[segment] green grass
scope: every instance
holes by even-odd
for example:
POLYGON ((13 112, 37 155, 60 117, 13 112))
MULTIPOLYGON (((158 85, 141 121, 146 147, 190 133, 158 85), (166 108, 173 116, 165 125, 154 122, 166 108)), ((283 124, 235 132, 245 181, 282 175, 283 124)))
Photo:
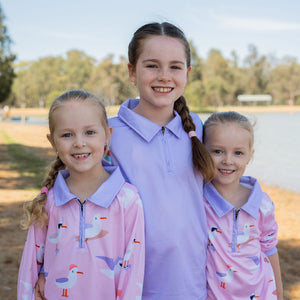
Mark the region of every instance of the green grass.
POLYGON ((42 181, 46 174, 46 170, 49 164, 49 162, 38 155, 34 152, 34 148, 17 143, 8 135, 5 132, 1 131, 2 135, 4 139, 7 144, 7 154, 9 162, 9 169, 15 171, 19 172, 19 176, 18 180, 20 184, 20 188, 27 188, 39 189, 42 181))

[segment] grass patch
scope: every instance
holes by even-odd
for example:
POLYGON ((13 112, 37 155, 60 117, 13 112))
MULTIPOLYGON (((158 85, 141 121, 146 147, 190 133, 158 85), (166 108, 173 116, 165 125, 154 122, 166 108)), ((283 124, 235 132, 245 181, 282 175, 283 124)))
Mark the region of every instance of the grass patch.
POLYGON ((18 171, 19 173, 20 182, 25 182, 20 186, 26 189, 30 188, 39 189, 42 181, 46 175, 47 169, 49 162, 38 155, 34 153, 34 148, 30 147, 20 144, 16 143, 9 135, 2 131, 2 135, 6 143, 7 151, 7 155, 5 155, 9 161, 9 169, 14 171, 18 171))

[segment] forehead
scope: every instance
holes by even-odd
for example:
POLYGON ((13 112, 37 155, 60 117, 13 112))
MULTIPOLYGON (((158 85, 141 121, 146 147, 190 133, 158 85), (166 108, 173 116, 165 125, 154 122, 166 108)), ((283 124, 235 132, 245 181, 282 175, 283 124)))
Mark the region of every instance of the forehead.
POLYGON ((81 123, 81 124, 98 121, 102 123, 103 115, 103 110, 99 104, 91 100, 83 100, 85 101, 77 100, 68 100, 54 109, 49 120, 50 124, 55 127, 60 126, 64 126, 68 124, 73 125, 81 123))
POLYGON ((210 144, 217 143, 227 145, 235 146, 250 145, 251 147, 252 141, 252 136, 249 131, 238 124, 234 122, 228 122, 223 124, 214 124, 206 128, 206 139, 210 144))
POLYGON ((142 45, 141 53, 140 57, 147 58, 147 57, 151 58, 153 56, 169 58, 174 58, 176 57, 180 59, 185 61, 186 59, 186 54, 185 47, 183 43, 180 39, 166 36, 150 36, 143 40, 142 45))

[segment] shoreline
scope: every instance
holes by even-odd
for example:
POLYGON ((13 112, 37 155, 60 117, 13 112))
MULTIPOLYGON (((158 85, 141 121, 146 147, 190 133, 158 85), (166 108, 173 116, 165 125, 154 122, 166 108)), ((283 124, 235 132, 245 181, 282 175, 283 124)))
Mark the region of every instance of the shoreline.
MULTIPOLYGON (((281 105, 271 105, 267 106, 232 106, 212 107, 202 108, 204 110, 197 113, 210 113, 216 111, 229 111, 231 110, 244 113, 296 113, 300 112, 300 105, 295 106, 281 105)), ((48 116, 48 108, 10 108, 10 117, 15 116, 48 116)), ((106 108, 109 115, 116 115, 119 109, 119 106, 107 106, 106 108)), ((191 111, 193 111, 192 108, 191 106, 191 111)))

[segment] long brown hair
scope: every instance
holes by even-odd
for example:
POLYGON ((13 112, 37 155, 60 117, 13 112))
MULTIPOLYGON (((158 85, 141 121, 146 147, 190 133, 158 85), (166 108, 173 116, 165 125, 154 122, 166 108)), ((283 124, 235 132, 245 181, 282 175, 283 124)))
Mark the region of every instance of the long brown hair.
MULTIPOLYGON (((143 50, 143 41, 150 37, 157 36, 165 36, 178 39, 182 43, 186 55, 187 65, 188 69, 190 67, 191 61, 190 47, 183 31, 174 25, 167 22, 161 23, 150 23, 142 26, 135 32, 128 46, 128 53, 129 63, 135 68, 139 57, 143 50)), ((214 175, 214 165, 209 153, 205 147, 198 138, 195 136, 191 138, 193 158, 193 163, 195 167, 202 175, 207 182, 211 181, 214 175)), ((184 130, 188 133, 197 129, 190 114, 185 98, 181 96, 174 102, 174 110, 176 110, 181 117, 184 130)))

